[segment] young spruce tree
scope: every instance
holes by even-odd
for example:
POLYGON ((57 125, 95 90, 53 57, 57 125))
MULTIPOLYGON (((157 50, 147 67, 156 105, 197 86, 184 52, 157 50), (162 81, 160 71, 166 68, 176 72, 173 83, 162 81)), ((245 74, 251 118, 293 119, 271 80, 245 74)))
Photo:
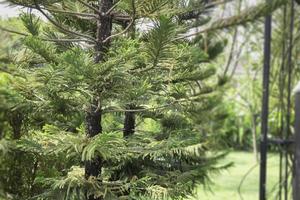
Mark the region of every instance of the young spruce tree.
MULTIPOLYGON (((115 199, 179 199, 193 193, 196 184, 207 184, 210 173, 221 169, 216 164, 221 156, 210 154, 213 150, 212 135, 217 134, 223 115, 218 106, 221 101, 223 79, 217 77, 213 61, 222 51, 225 44, 214 32, 187 39, 181 39, 181 36, 210 20, 208 12, 214 5, 213 1, 155 0, 55 0, 9 0, 13 4, 29 8, 29 12, 21 15, 26 32, 21 32, 23 45, 15 59, 9 62, 7 72, 12 74, 9 91, 19 98, 15 105, 23 105, 21 112, 22 119, 17 127, 11 123, 12 130, 18 128, 18 138, 7 136, 7 139, 15 139, 9 143, 11 151, 22 153, 32 167, 34 173, 27 172, 19 176, 23 181, 20 185, 21 190, 14 193, 12 187, 4 187, 4 191, 20 199, 33 197, 39 199, 86 199, 90 200, 115 199), (36 10, 42 15, 46 22, 33 15, 31 10, 36 10)), ((0 98, 7 100, 11 96, 3 94, 0 98)), ((9 113, 14 106, 9 106, 9 113)), ((5 141, 1 140, 0 147, 5 141)))

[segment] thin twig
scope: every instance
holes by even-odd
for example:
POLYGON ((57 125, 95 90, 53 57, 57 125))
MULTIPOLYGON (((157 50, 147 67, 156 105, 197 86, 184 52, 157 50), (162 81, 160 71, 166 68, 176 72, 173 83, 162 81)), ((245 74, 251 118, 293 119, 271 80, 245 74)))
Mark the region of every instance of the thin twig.
POLYGON ((234 33, 233 37, 230 51, 228 59, 226 65, 223 76, 226 76, 230 66, 233 56, 235 48, 236 41, 237 39, 238 31, 238 27, 235 27, 234 33))
POLYGON ((120 0, 114 4, 105 14, 105 15, 109 15, 117 6, 121 1, 122 0, 120 0))
POLYGON ((41 12, 50 22, 58 28, 62 30, 62 31, 66 33, 75 35, 81 37, 88 39, 94 42, 96 42, 96 39, 90 36, 83 34, 79 33, 69 30, 68 29, 64 27, 59 24, 44 12, 41 8, 36 1, 37 0, 34 0, 35 5, 37 10, 41 12))
POLYGON ((250 36, 250 34, 246 37, 244 38, 246 38, 243 43, 239 46, 238 51, 235 57, 236 57, 235 60, 231 74, 229 79, 231 79, 234 75, 237 69, 239 62, 241 53, 243 52, 244 47, 248 41, 248 40, 250 36))
POLYGON ((73 38, 54 38, 56 39, 52 38, 54 39, 48 38, 39 38, 42 40, 52 42, 84 42, 91 43, 91 41, 86 39, 75 38, 71 39, 73 38))
MULTIPOLYGON (((74 38, 57 38, 53 39, 51 38, 37 37, 40 39, 44 41, 55 42, 86 42, 90 43, 91 41, 86 39, 74 38)), ((13 30, 6 28, 0 26, 0 30, 10 33, 11 33, 27 37, 30 36, 30 35, 26 33, 13 30)))
POLYGON ((272 4, 261 3, 257 5, 242 11, 240 15, 236 15, 229 17, 217 20, 211 23, 209 27, 204 27, 198 31, 188 34, 184 34, 178 37, 173 39, 173 41, 175 41, 188 38, 194 36, 214 30, 225 28, 229 28, 230 27, 244 24, 248 22, 250 22, 257 18, 265 16, 266 14, 274 11, 281 6, 287 3, 289 1, 285 0, 278 0, 273 2, 272 3, 272 4))
POLYGON ((163 109, 167 107, 172 106, 172 105, 186 102, 198 99, 200 97, 198 96, 195 96, 191 97, 187 99, 182 99, 174 100, 173 102, 160 106, 148 108, 136 109, 129 110, 125 109, 106 110, 103 110, 104 113, 119 112, 133 112, 131 113, 142 112, 152 110, 158 110, 163 109))
POLYGON ((131 27, 134 23, 134 19, 132 19, 128 26, 122 31, 113 35, 112 35, 108 37, 102 41, 104 43, 111 39, 115 37, 117 37, 127 32, 131 27))
MULTIPOLYGON (((102 41, 104 43, 111 39, 115 37, 117 37, 125 33, 131 28, 135 21, 135 13, 136 15, 135 8, 135 4, 134 0, 131 1, 132 5, 133 12, 130 23, 128 25, 124 30, 120 32, 115 34, 108 37, 102 41)), ((122 0, 120 0, 113 6, 117 6, 115 5, 117 4, 122 0)), ((113 9, 108 10, 111 12, 113 9)))
POLYGON ((183 11, 178 12, 180 20, 189 20, 197 18, 205 12, 205 11, 217 6, 227 3, 233 0, 221 0, 219 1, 215 1, 217 2, 210 3, 203 5, 203 4, 199 7, 194 7, 190 8, 183 12, 183 11), (180 16, 181 14, 182 16, 181 18, 180 16))
POLYGON ((127 15, 123 15, 118 13, 114 13, 112 14, 113 18, 113 19, 122 21, 126 21, 127 19, 127 21, 131 20, 131 17, 127 15))
POLYGON ((244 199, 241 193, 241 188, 243 183, 247 177, 258 165, 258 163, 257 163, 251 167, 242 178, 238 187, 238 193, 241 200, 243 200, 244 199))
POLYGON ((88 3, 81 0, 76 0, 85 6, 89 8, 94 11, 101 16, 104 16, 104 13, 100 12, 100 11, 89 4, 88 3))
POLYGON ((29 36, 29 34, 17 31, 5 28, 0 26, 0 30, 11 33, 20 35, 25 36, 29 36))
MULTIPOLYGON (((231 47, 229 55, 226 66, 224 71, 224 75, 222 76, 226 76, 230 66, 233 56, 235 48, 236 40, 237 42, 238 30, 238 26, 236 26, 234 32, 233 36, 232 41, 231 47)), ((242 5, 241 0, 239 0, 238 5, 238 13, 236 14, 240 14, 241 6, 242 5)))
POLYGON ((81 13, 70 11, 58 9, 48 8, 41 8, 52 12, 59 13, 61 13, 71 15, 79 16, 91 19, 92 18, 97 18, 97 15, 88 13, 81 13))
POLYGON ((138 109, 129 110, 125 109, 121 109, 107 110, 103 110, 104 113, 121 112, 129 112, 133 113, 142 112, 150 110, 156 110, 163 109, 172 105, 173 105, 179 101, 174 101, 174 102, 167 104, 161 106, 148 108, 138 109))
MULTIPOLYGON (((70 11, 59 9, 54 8, 50 8, 40 7, 41 9, 46 10, 51 12, 60 13, 72 15, 85 17, 90 18, 98 18, 98 16, 94 14, 86 13, 81 13, 70 11)), ((26 6, 27 8, 38 9, 35 6, 27 5, 26 6)))

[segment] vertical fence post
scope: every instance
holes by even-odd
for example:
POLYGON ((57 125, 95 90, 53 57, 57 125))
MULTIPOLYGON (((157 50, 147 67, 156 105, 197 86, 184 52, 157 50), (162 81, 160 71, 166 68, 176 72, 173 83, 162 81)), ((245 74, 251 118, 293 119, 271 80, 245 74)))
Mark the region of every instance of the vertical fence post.
POLYGON ((294 128, 295 126, 294 147, 295 154, 294 157, 294 164, 293 169, 294 173, 293 174, 293 199, 295 200, 299 200, 300 198, 300 82, 299 82, 294 90, 295 100, 295 121, 294 128))
MULTIPOLYGON (((271 49, 272 18, 271 14, 268 14, 265 19, 264 45, 264 55, 263 78, 263 96, 262 101, 261 124, 261 131, 260 154, 260 173, 259 196, 259 200, 266 200, 266 185, 267 163, 267 156, 268 140, 267 136, 268 132, 268 125, 269 103, 269 87, 270 71, 271 49)), ((271 0, 266 0, 267 3, 271 3, 271 0)))

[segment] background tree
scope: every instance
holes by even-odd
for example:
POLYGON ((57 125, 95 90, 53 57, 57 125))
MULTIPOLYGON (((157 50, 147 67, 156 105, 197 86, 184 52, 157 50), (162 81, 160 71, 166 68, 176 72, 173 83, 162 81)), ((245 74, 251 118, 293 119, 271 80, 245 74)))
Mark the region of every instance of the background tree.
MULTIPOLYGON (((173 40, 186 30, 194 26, 194 20, 204 12, 199 8, 206 8, 204 3, 186 5, 179 2, 154 1, 149 3, 132 1, 122 1, 115 4, 111 1, 93 2, 80 1, 76 2, 66 1, 53 3, 32 1, 20 2, 12 1, 30 8, 39 10, 48 20, 50 24, 42 24, 32 13, 24 14, 22 18, 27 33, 21 33, 27 37, 23 40, 24 48, 23 60, 13 60, 10 70, 18 74, 25 74, 13 83, 14 90, 25 100, 26 107, 31 108, 26 112, 29 120, 26 124, 29 130, 23 132, 17 146, 23 153, 33 155, 38 169, 34 176, 36 191, 46 198, 77 198, 85 196, 89 199, 132 197, 137 199, 141 195, 159 199, 170 196, 178 198, 192 192, 195 183, 205 183, 208 179, 209 169, 214 170, 217 156, 207 156, 205 152, 210 145, 203 145, 207 136, 215 130, 212 125, 200 126, 214 117, 206 118, 203 112, 214 107, 220 101, 219 94, 212 91, 219 87, 217 78, 208 79, 216 72, 208 62, 222 52, 223 42, 206 38, 199 37, 194 41, 179 41, 173 40), (152 27, 147 32, 138 32, 133 30, 139 19, 147 20, 152 27), (146 118, 152 119, 155 126, 160 126, 157 132, 143 129, 146 118), (85 162, 85 179, 82 178, 82 161, 85 162), (118 113, 125 113, 125 123, 119 121, 124 117, 118 113), (50 163, 55 167, 50 170, 45 166, 50 163), (84 121, 86 130, 79 128, 84 121), (200 11, 191 11, 195 5, 200 11), (130 37, 125 34, 130 33, 130 37)), ((16 194, 21 198, 29 195, 20 193, 16 194)))

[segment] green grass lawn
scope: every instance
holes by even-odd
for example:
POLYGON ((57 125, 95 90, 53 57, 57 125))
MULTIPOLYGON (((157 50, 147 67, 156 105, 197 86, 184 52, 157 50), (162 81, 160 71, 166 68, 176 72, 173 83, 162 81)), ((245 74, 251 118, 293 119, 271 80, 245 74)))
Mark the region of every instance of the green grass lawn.
MULTIPOLYGON (((242 152, 232 152, 225 158, 224 162, 233 162, 234 166, 225 171, 220 174, 213 176, 212 179, 214 181, 214 185, 211 186, 211 191, 206 191, 200 186, 197 191, 197 196, 189 198, 189 200, 254 200, 258 199, 259 183, 259 166, 254 164, 256 163, 254 157, 252 153, 242 152), (238 188, 242 178, 251 168, 253 168, 244 181, 241 188, 242 199, 239 195, 238 188)), ((268 169, 267 182, 268 198, 273 200, 277 192, 277 188, 279 168, 279 156, 275 154, 269 154, 268 163, 268 169)))

